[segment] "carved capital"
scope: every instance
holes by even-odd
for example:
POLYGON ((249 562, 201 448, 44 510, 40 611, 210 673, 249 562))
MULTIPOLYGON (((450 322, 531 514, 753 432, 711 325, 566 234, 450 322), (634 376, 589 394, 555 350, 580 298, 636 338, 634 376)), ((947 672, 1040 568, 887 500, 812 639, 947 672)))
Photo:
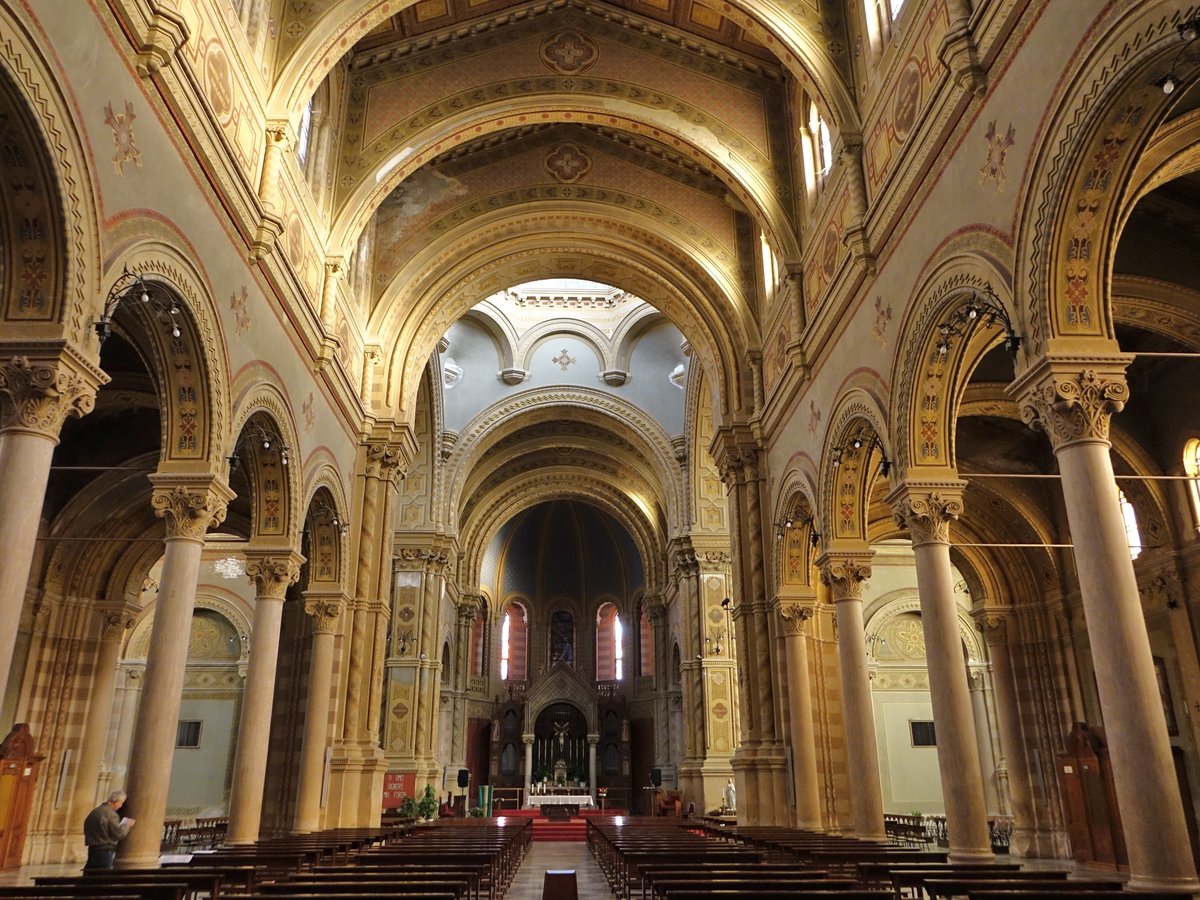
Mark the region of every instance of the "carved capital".
POLYGON ((920 485, 902 484, 888 497, 896 523, 909 529, 913 547, 931 543, 949 543, 949 523, 963 513, 962 490, 966 483, 954 481, 935 485, 920 485))
POLYGON ((265 130, 267 152, 286 152, 291 146, 292 142, 290 124, 286 121, 270 121, 265 130))
POLYGON ((468 625, 474 622, 479 614, 479 606, 477 602, 464 602, 459 604, 457 608, 459 621, 468 625))
POLYGON ((206 482, 180 480, 175 476, 157 474, 149 476, 153 487, 151 504, 156 516, 164 519, 166 524, 166 537, 202 541, 207 531, 223 522, 227 511, 227 506, 233 495, 227 486, 210 477, 206 482))
POLYGON ((999 646, 1007 644, 1009 640, 1008 625, 1010 615, 1007 610, 992 608, 982 608, 971 613, 975 621, 976 627, 990 646, 999 646))
POLYGON ((334 634, 337 630, 339 618, 344 606, 342 595, 306 594, 304 598, 304 609, 306 614, 313 618, 312 629, 315 634, 334 634))
POLYGON ((834 603, 851 600, 861 601, 864 584, 871 576, 872 570, 870 563, 871 554, 860 556, 824 556, 819 562, 822 583, 830 587, 834 603))
POLYGON ((411 547, 402 547, 395 551, 393 559, 393 572, 422 572, 432 574, 444 574, 448 571, 450 562, 448 553, 429 548, 411 547))
POLYGON ((783 633, 787 635, 800 635, 807 634, 808 630, 807 622, 814 616, 814 610, 811 605, 798 603, 787 603, 779 606, 778 610, 783 633))
POLYGON ((673 558, 673 565, 672 574, 676 581, 686 578, 698 576, 700 569, 695 552, 689 549, 675 551, 673 558))
POLYGON ((132 627, 134 620, 134 615, 120 611, 109 611, 102 614, 100 636, 102 641, 111 641, 120 639, 123 634, 132 627))
POLYGON ((730 488, 757 479, 759 475, 760 444, 751 428, 745 424, 726 425, 718 428, 710 446, 710 452, 717 465, 722 481, 730 488))
POLYGON ((1046 363, 1038 367, 1037 377, 1026 376, 1013 385, 1013 392, 1018 394, 1021 417, 1031 427, 1045 432, 1055 451, 1079 443, 1109 443, 1109 428, 1112 415, 1122 410, 1129 397, 1129 390, 1124 374, 1125 360, 1106 362, 1046 363))
POLYGON ((656 630, 660 628, 665 622, 667 608, 661 595, 655 594, 648 594, 643 597, 642 603, 642 607, 648 619, 656 630))
POLYGON ((366 474, 370 477, 374 477, 386 480, 392 480, 398 473, 404 462, 400 447, 387 442, 380 441, 368 443, 366 447, 366 474))
POLYGON ((41 357, 32 354, 9 357, 0 362, 0 432, 16 430, 34 433, 56 440, 67 416, 81 417, 93 410, 97 388, 109 380, 104 373, 68 356, 57 354, 41 357))
POLYGON ((264 551, 260 552, 247 552, 246 574, 255 585, 258 599, 283 599, 289 586, 296 583, 299 579, 303 557, 293 552, 264 551))

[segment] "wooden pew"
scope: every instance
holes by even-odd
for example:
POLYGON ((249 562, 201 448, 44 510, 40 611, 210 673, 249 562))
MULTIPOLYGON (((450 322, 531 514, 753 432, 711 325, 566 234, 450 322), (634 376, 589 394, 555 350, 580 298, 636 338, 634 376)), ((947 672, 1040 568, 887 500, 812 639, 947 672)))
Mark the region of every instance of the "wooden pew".
MULTIPOLYGON (((1008 878, 1000 877, 992 879, 970 876, 965 878, 951 879, 932 878, 921 881, 921 887, 932 900, 968 895, 972 891, 1000 891, 1056 893, 1062 896, 1073 895, 1078 892, 1097 891, 1122 891, 1122 884, 1118 881, 1079 880, 1012 877, 1008 878)), ((1043 873, 1010 873, 1014 876, 1037 875, 1043 873)))

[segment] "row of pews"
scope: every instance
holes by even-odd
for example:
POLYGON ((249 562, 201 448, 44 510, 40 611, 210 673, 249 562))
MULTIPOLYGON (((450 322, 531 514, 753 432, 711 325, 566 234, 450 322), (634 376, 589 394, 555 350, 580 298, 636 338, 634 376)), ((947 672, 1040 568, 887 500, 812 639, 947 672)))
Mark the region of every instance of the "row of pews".
POLYGON ((1070 879, 1066 870, 1025 869, 1018 862, 951 863, 945 850, 915 850, 891 844, 778 827, 728 826, 699 822, 674 822, 660 818, 589 820, 586 844, 620 900, 709 900, 741 896, 815 898, 834 900, 896 900, 902 898, 993 900, 1111 900, 1137 898, 1156 900, 1178 900, 1191 894, 1164 892, 1125 893, 1119 880, 1070 879))
POLYGON ((387 897, 422 900, 497 900, 504 894, 533 838, 530 818, 494 819, 454 819, 416 828, 342 829, 225 847, 194 854, 188 862, 169 863, 159 868, 123 869, 84 873, 80 876, 35 878, 35 885, 0 887, 2 900, 179 900, 257 898, 277 900, 364 900, 387 897))

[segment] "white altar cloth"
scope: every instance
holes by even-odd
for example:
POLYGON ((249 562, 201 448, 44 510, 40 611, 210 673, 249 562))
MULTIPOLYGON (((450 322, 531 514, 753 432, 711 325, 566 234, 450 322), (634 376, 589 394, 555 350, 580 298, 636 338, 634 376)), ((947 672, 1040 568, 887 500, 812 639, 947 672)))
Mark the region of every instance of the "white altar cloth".
POLYGON ((534 808, 539 808, 544 804, 571 804, 583 807, 594 807, 593 797, 587 794, 535 794, 528 797, 529 805, 534 808))

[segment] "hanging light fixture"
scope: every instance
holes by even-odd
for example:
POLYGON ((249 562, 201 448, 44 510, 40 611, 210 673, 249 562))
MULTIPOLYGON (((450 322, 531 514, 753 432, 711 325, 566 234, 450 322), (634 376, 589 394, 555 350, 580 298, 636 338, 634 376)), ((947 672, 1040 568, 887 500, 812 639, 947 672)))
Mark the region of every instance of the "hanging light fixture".
POLYGON ((239 438, 233 454, 227 458, 231 469, 235 469, 241 463, 241 457, 237 451, 245 442, 249 442, 260 448, 265 453, 274 452, 278 454, 280 464, 285 467, 289 465, 289 448, 279 434, 257 422, 253 422, 245 427, 239 438))
POLYGON ((126 267, 110 289, 100 318, 92 325, 102 346, 111 334, 113 317, 121 305, 143 305, 152 310, 155 317, 172 337, 178 339, 181 335, 180 323, 182 311, 173 295, 161 296, 159 290, 145 280, 141 274, 132 272, 126 267))
POLYGON ((938 325, 939 339, 934 351, 942 358, 948 355, 953 337, 967 338, 980 323, 986 327, 998 325, 1005 330, 1004 348, 1014 358, 1022 343, 1022 339, 1015 331, 1007 310, 988 285, 981 289, 972 289, 961 305, 954 309, 948 318, 938 325))

